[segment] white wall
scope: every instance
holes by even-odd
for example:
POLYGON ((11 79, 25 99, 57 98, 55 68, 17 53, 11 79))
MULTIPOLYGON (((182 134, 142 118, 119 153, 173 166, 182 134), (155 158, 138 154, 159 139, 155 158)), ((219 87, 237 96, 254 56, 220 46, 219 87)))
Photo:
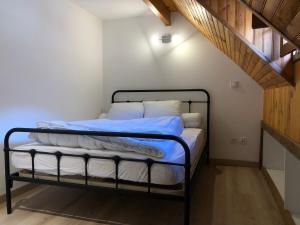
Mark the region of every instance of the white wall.
MULTIPOLYGON (((101 110, 102 92, 102 21, 77 6, 65 0, 0 0, 0 146, 2 150, 4 133, 10 128, 18 126, 25 127, 32 127, 37 120, 72 120, 92 118, 96 117, 101 110)), ((0 175, 0 193, 4 192, 4 177, 3 155, 1 152, 0 175)))
POLYGON ((114 90, 129 88, 206 88, 212 94, 211 141, 212 157, 217 158, 252 161, 258 161, 260 124, 262 112, 262 89, 236 65, 202 36, 180 15, 175 15, 173 19, 173 25, 169 28, 163 26, 159 19, 153 16, 140 17, 129 19, 107 21, 103 22, 103 42, 104 90, 105 110, 109 107, 110 96, 114 90), (176 35, 175 42, 171 46, 165 47, 159 44, 158 36, 167 33, 176 35), (249 138, 248 145, 231 144, 231 138, 245 136, 249 138), (232 90, 229 86, 230 80, 236 80, 240 82, 240 88, 232 90))

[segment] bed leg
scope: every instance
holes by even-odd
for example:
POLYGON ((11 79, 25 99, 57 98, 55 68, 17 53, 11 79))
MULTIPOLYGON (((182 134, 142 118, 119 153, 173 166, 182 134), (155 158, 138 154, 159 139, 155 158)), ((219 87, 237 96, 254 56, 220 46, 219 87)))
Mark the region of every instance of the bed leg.
POLYGON ((207 148, 206 159, 206 164, 209 164, 210 162, 210 154, 209 147, 207 148))
POLYGON ((190 165, 189 165, 187 166, 186 167, 185 183, 184 200, 184 225, 190 225, 190 217, 191 199, 191 194, 190 177, 190 165))
POLYGON ((11 214, 12 213, 11 200, 11 181, 10 179, 6 179, 6 200, 7 214, 11 214))
POLYGON ((11 200, 11 189, 13 185, 13 181, 11 177, 10 176, 10 172, 9 157, 9 153, 8 140, 6 135, 5 142, 4 154, 5 166, 5 172, 6 196, 6 200, 7 214, 11 214, 12 213, 11 200))
POLYGON ((190 225, 190 196, 186 196, 184 202, 184 225, 190 225))

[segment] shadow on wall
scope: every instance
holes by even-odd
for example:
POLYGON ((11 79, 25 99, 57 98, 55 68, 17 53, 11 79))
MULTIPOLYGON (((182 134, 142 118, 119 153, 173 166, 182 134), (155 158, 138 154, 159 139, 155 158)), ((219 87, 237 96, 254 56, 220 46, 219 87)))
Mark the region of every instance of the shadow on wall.
MULTIPOLYGON (((0 194, 4 193, 4 166, 3 147, 4 137, 8 130, 17 127, 29 127, 27 128, 35 127, 37 121, 53 119, 58 117, 58 116, 45 111, 35 107, 15 107, 17 106, 6 109, 1 109, 0 116, 0 169, 1 167, 0 174, 0 194)), ((27 133, 19 133, 11 135, 10 142, 13 145, 18 145, 23 144, 29 141, 27 133)), ((14 188, 19 187, 23 184, 21 183, 15 182, 14 188)), ((12 172, 15 172, 14 168, 12 168, 12 172)))
MULTIPOLYGON (((18 127, 35 127, 37 121, 44 120, 52 118, 55 118, 55 115, 49 113, 37 108, 15 107, 16 108, 11 108, 7 110, 1 110, 0 115, 0 145, 2 145, 4 140, 4 137, 7 131, 13 128, 18 127)), ((27 140, 27 134, 14 134, 11 139, 12 142, 18 144, 16 143, 21 143, 27 140)))

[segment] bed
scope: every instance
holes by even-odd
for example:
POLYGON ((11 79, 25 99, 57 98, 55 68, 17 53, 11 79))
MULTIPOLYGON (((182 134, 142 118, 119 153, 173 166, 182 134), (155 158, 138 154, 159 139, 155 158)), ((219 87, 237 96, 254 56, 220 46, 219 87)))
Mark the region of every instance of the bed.
MULTIPOLYGON (((210 97, 207 91, 203 89, 181 89, 177 90, 120 90, 113 93, 112 98, 112 103, 137 103, 149 100, 163 100, 176 99, 184 105, 184 111, 189 112, 200 111, 204 117, 202 128, 183 128, 180 134, 163 132, 159 133, 148 131, 134 132, 124 129, 111 131, 106 129, 102 131, 74 129, 57 129, 57 127, 29 128, 13 128, 6 135, 4 142, 6 186, 7 214, 11 213, 11 190, 14 180, 41 184, 54 185, 78 188, 94 189, 104 191, 112 191, 130 194, 142 194, 163 199, 179 200, 184 202, 184 225, 188 225, 190 216, 190 192, 193 176, 203 159, 209 160, 209 129, 210 97), (99 137, 100 143, 107 138, 116 138, 130 140, 139 140, 139 144, 160 141, 163 146, 170 142, 174 143, 172 147, 168 147, 162 156, 158 157, 152 154, 142 154, 136 151, 119 151, 101 148, 97 149, 87 146, 76 146, 52 145, 39 142, 35 142, 11 148, 9 144, 9 139, 12 134, 20 132, 49 136, 53 135, 73 137, 99 137), (15 167, 19 172, 10 174, 10 166, 15 167)), ((147 118, 142 122, 147 124, 147 118)), ((129 122, 134 124, 135 119, 129 122)))

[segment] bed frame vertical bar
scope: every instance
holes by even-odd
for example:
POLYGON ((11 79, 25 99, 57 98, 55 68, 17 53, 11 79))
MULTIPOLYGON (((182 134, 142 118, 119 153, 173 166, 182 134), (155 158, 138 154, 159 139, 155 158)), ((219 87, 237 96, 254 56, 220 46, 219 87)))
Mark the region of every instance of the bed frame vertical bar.
POLYGON ((118 189, 119 187, 119 166, 121 159, 119 156, 115 156, 113 159, 115 164, 115 182, 116 180, 115 184, 115 188, 118 189))
POLYGON ((32 164, 32 179, 35 179, 35 160, 36 150, 32 149, 31 148, 30 152, 32 164))
POLYGON ((190 99, 188 102, 188 109, 189 113, 191 113, 191 109, 192 101, 190 99))
POLYGON ((85 184, 87 187, 88 183, 88 162, 90 158, 90 155, 86 154, 83 155, 85 166, 85 184))
POLYGON ((151 170, 153 163, 154 163, 152 159, 148 158, 146 162, 147 163, 148 177, 148 183, 147 181, 148 189, 148 194, 152 193, 151 192, 151 170))
MULTIPOLYGON (((190 178, 190 171, 191 167, 190 160, 190 154, 186 154, 185 167, 185 181, 184 206, 184 225, 189 225, 190 223, 190 211, 191 195, 190 178)), ((188 145, 183 147, 185 148, 189 151, 188 145)))
POLYGON ((60 182, 60 163, 62 155, 62 153, 58 151, 55 153, 55 155, 57 159, 57 181, 60 182))
POLYGON ((208 165, 210 162, 210 96, 208 92, 206 90, 205 92, 207 96, 207 125, 206 123, 207 127, 207 132, 206 130, 207 134, 206 146, 207 156, 206 161, 208 165))
POLYGON ((5 171, 6 189, 6 202, 7 214, 11 214, 12 213, 11 200, 11 189, 13 185, 13 181, 10 174, 10 169, 9 160, 10 162, 9 156, 10 152, 9 145, 9 137, 11 133, 9 131, 8 133, 5 137, 4 142, 4 148, 5 158, 4 156, 5 164, 5 171))

